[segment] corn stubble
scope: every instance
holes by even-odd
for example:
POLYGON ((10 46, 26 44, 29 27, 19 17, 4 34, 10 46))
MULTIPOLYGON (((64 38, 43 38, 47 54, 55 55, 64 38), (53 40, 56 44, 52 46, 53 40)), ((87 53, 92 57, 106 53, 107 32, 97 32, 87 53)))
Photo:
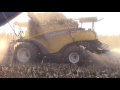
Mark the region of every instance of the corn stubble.
POLYGON ((49 63, 45 63, 43 64, 39 64, 35 65, 35 64, 17 65, 0 65, 0 78, 116 78, 120 77, 120 70, 117 68, 112 68, 112 69, 108 67, 101 66, 95 65, 90 65, 86 67, 82 67, 66 64, 49 63))

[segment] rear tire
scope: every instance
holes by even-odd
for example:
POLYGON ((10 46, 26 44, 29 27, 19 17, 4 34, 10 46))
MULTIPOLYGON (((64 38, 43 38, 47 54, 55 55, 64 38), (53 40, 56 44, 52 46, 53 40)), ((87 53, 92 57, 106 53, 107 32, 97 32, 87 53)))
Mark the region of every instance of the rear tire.
POLYGON ((30 43, 21 43, 23 44, 19 44, 15 49, 13 60, 14 63, 22 63, 23 64, 28 63, 32 63, 38 61, 38 60, 41 61, 40 59, 42 59, 42 53, 40 56, 38 48, 33 45, 30 43))

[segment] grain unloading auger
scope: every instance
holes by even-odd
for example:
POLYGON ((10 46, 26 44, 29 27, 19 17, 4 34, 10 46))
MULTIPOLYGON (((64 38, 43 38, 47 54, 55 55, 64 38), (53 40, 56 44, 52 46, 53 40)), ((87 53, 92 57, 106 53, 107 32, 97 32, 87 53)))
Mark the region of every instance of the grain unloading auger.
MULTIPOLYGON (((79 64, 77 65, 83 64, 83 63, 87 58, 87 50, 93 53, 101 54, 106 52, 109 51, 106 44, 104 44, 98 40, 98 37, 95 31, 94 30, 94 23, 98 21, 96 17, 84 17, 86 18, 72 19, 68 19, 66 18, 52 22, 51 22, 48 24, 42 24, 38 22, 40 21, 35 21, 36 18, 30 18, 30 22, 26 23, 15 22, 15 24, 21 27, 25 27, 26 25, 27 29, 25 35, 25 36, 11 42, 10 43, 10 47, 15 49, 10 51, 14 51, 13 54, 13 62, 18 63, 26 63, 40 61, 38 62, 42 61, 43 57, 46 56, 56 56, 60 58, 61 60, 61 62, 68 62, 74 64, 79 64), (82 27, 83 23, 89 23, 91 22, 93 27, 86 29, 82 27), (81 22, 81 27, 78 27, 78 23, 75 21, 78 20, 80 24, 81 22), (17 45, 17 46, 14 45, 18 44, 17 45)), ((58 15, 58 13, 54 13, 58 17, 63 15, 59 14, 61 15, 58 15)), ((45 16, 44 14, 43 12, 43 16, 45 16)))

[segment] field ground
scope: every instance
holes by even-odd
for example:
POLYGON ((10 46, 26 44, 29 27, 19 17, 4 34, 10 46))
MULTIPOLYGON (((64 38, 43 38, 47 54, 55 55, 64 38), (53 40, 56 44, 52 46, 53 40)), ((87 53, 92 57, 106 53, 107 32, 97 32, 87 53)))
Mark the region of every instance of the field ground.
MULTIPOLYGON (((91 53, 87 52, 92 56, 88 58, 95 61, 99 62, 95 64, 91 64, 87 66, 79 66, 67 64, 57 63, 40 63, 36 65, 35 64, 19 65, 14 65, 10 63, 5 65, 6 64, 0 64, 0 78, 120 78, 120 35, 118 36, 99 36, 100 41, 101 41, 109 45, 110 45, 111 52, 104 54, 98 55, 91 53)), ((3 35, 0 35, 0 41, 4 39, 5 40, 6 40, 5 37, 7 36, 3 35)), ((2 51, 3 52, 0 51, 2 54, 0 57, 2 59, 4 55, 4 52, 2 51)))

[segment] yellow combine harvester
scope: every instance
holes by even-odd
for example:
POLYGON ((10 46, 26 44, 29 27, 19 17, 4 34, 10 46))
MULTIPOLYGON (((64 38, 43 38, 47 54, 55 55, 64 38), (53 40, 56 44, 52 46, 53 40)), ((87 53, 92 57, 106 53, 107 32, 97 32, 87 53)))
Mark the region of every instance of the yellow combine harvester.
MULTIPOLYGON (((44 56, 50 55, 54 55, 59 56, 60 59, 61 57, 61 61, 63 61, 75 64, 81 64, 87 58, 86 54, 86 50, 89 50, 90 52, 99 54, 104 53, 109 50, 103 48, 103 46, 104 44, 99 41, 96 33, 94 30, 94 22, 98 22, 97 17, 87 17, 85 18, 73 19, 68 23, 55 24, 47 25, 43 25, 39 28, 35 29, 31 29, 28 27, 32 27, 30 23, 25 23, 15 22, 14 24, 19 26, 22 27, 27 27, 26 33, 24 38, 11 42, 12 43, 20 42, 22 44, 20 44, 15 48, 14 55, 14 62, 26 63, 29 62, 37 61, 37 60, 41 61, 44 56), (85 23, 91 23, 92 27, 87 29, 87 30, 84 28, 82 26, 85 23), (79 23, 81 24, 81 27, 79 27, 79 23), (76 21, 76 20, 80 22, 78 23, 76 21)), ((67 21, 66 19, 65 23, 67 21)))

